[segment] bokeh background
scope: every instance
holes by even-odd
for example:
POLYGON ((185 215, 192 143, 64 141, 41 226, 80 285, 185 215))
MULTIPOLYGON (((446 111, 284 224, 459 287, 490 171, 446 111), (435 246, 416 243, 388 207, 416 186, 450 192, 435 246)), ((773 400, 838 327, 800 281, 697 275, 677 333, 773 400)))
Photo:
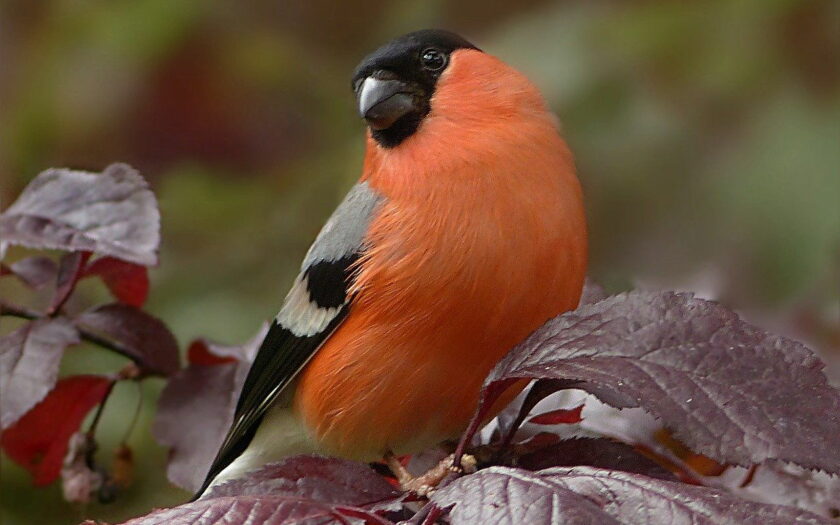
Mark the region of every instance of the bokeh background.
MULTIPOLYGON (((31 178, 49 166, 65 166, 98 171, 113 161, 128 161, 151 181, 162 207, 163 244, 160 267, 153 269, 149 309, 167 322, 184 344, 198 335, 229 343, 242 342, 275 313, 307 246, 360 171, 363 126, 356 114, 348 79, 362 56, 395 35, 425 27, 452 28, 526 73, 538 84, 563 122, 565 136, 576 154, 591 221, 591 275, 613 292, 633 287, 689 289, 724 302, 761 325, 803 339, 824 355, 835 380, 840 366, 840 304, 840 2, 783 0, 633 1, 408 1, 326 2, 168 0, 0 1, 0 201, 8 205, 31 178)), ((75 523, 85 516, 114 522, 186 499, 187 494, 167 484, 164 474, 166 454, 151 438, 150 428, 161 380, 146 380, 140 393, 133 385, 119 385, 100 426, 100 461, 107 463, 142 395, 141 419, 129 438, 136 460, 135 482, 114 504, 77 508, 62 502, 58 485, 34 490, 25 472, 3 458, 0 490, 2 524, 75 523)), ((65 372, 111 371, 123 366, 122 359, 92 347, 68 351, 65 372)), ((82 300, 105 297, 103 290, 84 283, 82 300)), ((2 293, 22 293, 6 282, 2 293)), ((4 319, 4 333, 14 325, 4 319)))

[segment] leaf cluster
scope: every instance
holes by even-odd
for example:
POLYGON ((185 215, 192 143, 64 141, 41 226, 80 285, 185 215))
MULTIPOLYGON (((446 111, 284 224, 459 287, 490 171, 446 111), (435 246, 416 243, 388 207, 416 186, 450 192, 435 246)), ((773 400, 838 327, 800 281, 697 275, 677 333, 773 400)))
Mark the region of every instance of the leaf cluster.
MULTIPOLYGON (((589 285, 578 309, 550 320, 510 352, 486 378, 472 421, 453 448, 456 467, 467 452, 478 460, 478 472, 449 476, 426 497, 400 492, 386 467, 317 456, 297 456, 262 468, 213 489, 200 500, 131 520, 131 524, 264 523, 540 523, 825 523, 830 518, 801 508, 751 500, 715 481, 722 473, 742 467, 750 470, 742 485, 749 485, 758 470, 788 465, 835 474, 840 473, 840 391, 828 384, 819 359, 802 344, 751 325, 720 304, 673 292, 630 292, 610 297, 589 285), (613 407, 620 415, 641 412, 655 421, 657 446, 607 432, 569 435, 599 418, 595 406, 613 407), (485 427, 492 406, 508 388, 527 380, 530 388, 485 427), (572 405, 547 402, 570 392, 581 394, 572 405)), ((123 446, 110 473, 95 461, 97 422, 114 383, 158 376, 169 380, 159 402, 154 434, 170 450, 169 479, 193 491, 200 483, 232 419, 238 393, 265 331, 265 326, 247 344, 227 346, 200 339, 187 347, 185 368, 180 365, 178 345, 165 323, 142 310, 149 289, 146 266, 157 263, 159 212, 153 195, 138 172, 118 163, 98 174, 58 169, 44 171, 0 217, 1 242, 66 252, 58 260, 38 255, 2 265, 2 275, 17 278, 34 289, 52 286, 50 305, 40 310, 2 302, 0 314, 27 319, 25 324, 0 338, 0 419, 4 452, 32 472, 36 485, 62 478, 65 495, 71 501, 112 498, 132 457, 123 446), (58 378, 59 364, 67 348, 88 341, 131 359, 132 365, 108 375, 80 375, 58 378), (80 278, 100 278, 116 300, 73 313, 67 305, 80 278), (93 407, 99 407, 87 431, 79 428, 93 407)), ((416 470, 435 455, 433 450, 405 460, 416 470)))

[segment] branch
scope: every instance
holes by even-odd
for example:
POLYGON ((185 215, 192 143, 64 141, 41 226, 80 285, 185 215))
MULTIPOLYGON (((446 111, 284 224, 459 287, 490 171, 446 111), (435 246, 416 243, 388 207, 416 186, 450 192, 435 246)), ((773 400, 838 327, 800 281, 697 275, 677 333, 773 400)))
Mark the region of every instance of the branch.
MULTIPOLYGON (((78 331, 81 339, 120 354, 140 364, 130 350, 120 343, 106 338, 76 325, 78 331)), ((41 312, 21 306, 8 303, 4 301, 0 301, 0 316, 8 316, 31 320, 36 320, 50 317, 41 312)))
POLYGON ((9 316, 32 320, 40 319, 47 316, 39 312, 21 306, 13 305, 4 301, 0 301, 0 316, 9 316))

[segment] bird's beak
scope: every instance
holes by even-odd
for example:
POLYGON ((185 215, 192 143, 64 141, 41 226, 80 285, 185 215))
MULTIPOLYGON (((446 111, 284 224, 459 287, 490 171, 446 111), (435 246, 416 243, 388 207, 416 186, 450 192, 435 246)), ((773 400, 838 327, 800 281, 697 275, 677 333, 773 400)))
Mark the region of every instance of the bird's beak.
POLYGON ((372 77, 367 77, 358 89, 358 106, 360 116, 366 120, 371 129, 376 130, 387 129, 403 116, 417 109, 414 91, 405 81, 389 79, 385 80, 372 77))

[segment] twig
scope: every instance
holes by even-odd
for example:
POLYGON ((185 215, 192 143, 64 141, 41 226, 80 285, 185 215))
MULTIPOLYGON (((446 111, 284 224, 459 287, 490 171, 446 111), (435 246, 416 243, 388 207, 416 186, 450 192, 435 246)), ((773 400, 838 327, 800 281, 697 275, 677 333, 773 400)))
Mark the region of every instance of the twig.
POLYGON ((44 314, 27 308, 11 304, 4 301, 0 301, 0 316, 9 316, 33 320, 40 319, 46 317, 44 314))
POLYGON ((121 441, 122 446, 126 444, 132 433, 138 421, 142 407, 144 398, 140 382, 135 381, 137 388, 138 399, 133 416, 131 422, 126 431, 121 441))
POLYGON ((753 464, 749 469, 743 481, 740 483, 739 488, 743 488, 749 485, 753 480, 756 473, 757 467, 758 469, 758 464, 753 464))
MULTIPOLYGON (((136 362, 137 358, 130 349, 119 343, 106 338, 77 325, 75 326, 82 340, 89 342, 118 353, 136 362)), ((50 317, 41 312, 21 306, 8 303, 4 301, 0 301, 0 316, 8 316, 32 320, 37 320, 50 317)))
POLYGON ((99 404, 96 412, 87 432, 88 436, 92 439, 95 437, 95 433, 102 414, 105 406, 110 396, 117 381, 113 380, 110 384, 102 400, 99 404))

